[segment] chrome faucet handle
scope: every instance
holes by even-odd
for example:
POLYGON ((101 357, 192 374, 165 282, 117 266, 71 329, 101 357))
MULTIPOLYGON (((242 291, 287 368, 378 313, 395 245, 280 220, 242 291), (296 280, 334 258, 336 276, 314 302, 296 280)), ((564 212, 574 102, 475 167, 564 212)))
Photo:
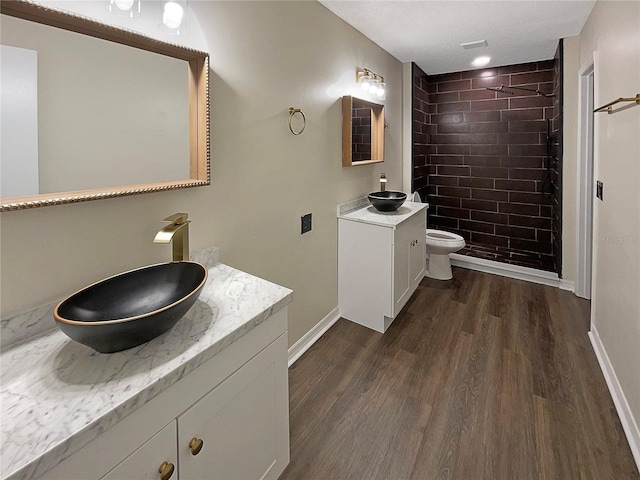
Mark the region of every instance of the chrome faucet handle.
POLYGON ((173 223, 177 225, 183 224, 189 222, 188 217, 188 213, 176 213, 172 215, 163 219, 163 221, 169 222, 173 223))

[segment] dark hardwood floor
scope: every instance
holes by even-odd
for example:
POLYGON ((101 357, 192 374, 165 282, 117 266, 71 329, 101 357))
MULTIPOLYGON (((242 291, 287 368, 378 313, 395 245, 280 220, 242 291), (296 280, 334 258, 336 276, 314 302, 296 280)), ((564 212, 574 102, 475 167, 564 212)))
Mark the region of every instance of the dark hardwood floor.
POLYGON ((446 282, 424 279, 415 295, 384 336, 341 318, 290 370, 291 462, 280 480, 398 480, 402 479, 509 480, 609 480, 640 479, 637 469, 588 337, 589 303, 566 291, 463 269, 454 269, 454 279, 446 282))

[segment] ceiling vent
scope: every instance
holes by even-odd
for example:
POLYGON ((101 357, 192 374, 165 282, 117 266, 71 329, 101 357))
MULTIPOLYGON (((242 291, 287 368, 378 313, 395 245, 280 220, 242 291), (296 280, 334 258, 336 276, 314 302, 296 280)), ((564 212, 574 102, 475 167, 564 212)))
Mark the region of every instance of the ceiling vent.
POLYGON ((488 46, 488 44, 486 40, 479 40, 477 41, 470 42, 464 43, 462 43, 459 45, 465 49, 470 49, 488 46))

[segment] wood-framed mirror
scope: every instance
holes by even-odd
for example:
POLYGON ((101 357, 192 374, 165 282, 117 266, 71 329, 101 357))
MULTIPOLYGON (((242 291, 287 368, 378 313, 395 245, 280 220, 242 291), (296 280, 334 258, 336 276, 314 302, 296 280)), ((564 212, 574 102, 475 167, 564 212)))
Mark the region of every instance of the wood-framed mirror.
POLYGON ((351 96, 342 96, 342 108, 343 158, 342 163, 344 167, 349 167, 384 162, 384 106, 351 96))
MULTIPOLYGON (((33 53, 38 68, 30 76, 36 84, 33 120, 35 124, 35 147, 21 140, 12 150, 5 150, 5 125, 17 125, 12 117, 6 117, 3 98, 3 135, 2 166, 3 187, 0 191, 0 212, 210 185, 209 92, 209 53, 165 42, 72 13, 21 0, 0 2, 3 27, 2 46, 33 53), (50 60, 33 45, 15 45, 21 37, 30 42, 36 37, 42 37, 42 43, 54 44, 62 55, 50 60), (19 170, 25 162, 21 157, 24 150, 35 151, 34 167, 26 173, 19 170), (57 89, 75 79, 79 84, 65 88, 78 97, 59 100, 64 94, 57 89), (4 187, 22 182, 29 177, 24 191, 4 187), (17 166, 19 172, 10 177, 9 163, 17 166), (80 49, 90 64, 79 63, 80 49), (124 87, 117 82, 119 76, 125 79, 124 87), (47 93, 59 103, 48 102, 47 93), (107 64, 107 57, 115 59, 113 65, 107 64), (53 86, 51 80, 54 76, 59 82, 53 86), (69 72, 68 78, 58 78, 69 72), (89 48, 98 48, 98 54, 89 48)), ((3 52, 3 91, 10 82, 5 76, 5 56, 3 52)), ((18 104, 18 112, 24 112, 23 104, 9 97, 9 101, 18 104)), ((22 80, 16 80, 19 89, 25 84, 22 80)))

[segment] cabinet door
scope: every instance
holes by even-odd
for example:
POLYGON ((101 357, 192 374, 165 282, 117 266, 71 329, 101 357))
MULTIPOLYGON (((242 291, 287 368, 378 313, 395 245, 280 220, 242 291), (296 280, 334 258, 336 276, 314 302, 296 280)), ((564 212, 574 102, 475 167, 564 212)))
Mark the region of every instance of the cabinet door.
POLYGON ((400 228, 395 232, 394 247, 393 284, 393 293, 394 305, 393 318, 397 315, 408 299, 411 294, 410 273, 409 269, 411 249, 412 249, 411 243, 413 238, 411 229, 404 228, 400 228))
POLYGON ((174 471, 172 475, 167 474, 172 470, 177 470, 177 451, 176 440, 177 434, 176 421, 174 420, 140 447, 108 473, 100 479, 103 480, 157 480, 161 478, 178 479, 178 471, 174 471), (166 473, 164 477, 160 474, 160 466, 166 461, 165 469, 166 473))
POLYGON ((412 237, 415 242, 410 243, 409 270, 410 279, 412 286, 412 293, 425 276, 426 250, 426 238, 425 234, 426 228, 426 224, 420 224, 415 229, 412 237))
POLYGON ((395 234, 394 251, 394 289, 394 317, 400 312, 411 296, 424 276, 425 268, 425 237, 426 221, 419 216, 415 217, 400 225, 395 234))
POLYGON ((289 462, 288 399, 287 338, 285 333, 225 380, 178 418, 178 450, 180 458, 180 480, 228 480, 277 479, 289 462), (201 449, 196 454, 189 445, 193 441, 193 449, 198 449, 198 440, 202 441, 201 449))

